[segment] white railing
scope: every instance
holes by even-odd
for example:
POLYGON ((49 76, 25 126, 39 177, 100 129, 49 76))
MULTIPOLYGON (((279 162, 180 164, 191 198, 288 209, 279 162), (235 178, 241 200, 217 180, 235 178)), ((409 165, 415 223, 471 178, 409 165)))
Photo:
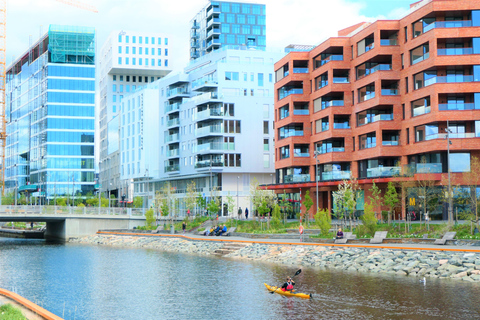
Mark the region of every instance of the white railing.
POLYGON ((71 214, 80 215, 114 215, 137 216, 143 216, 143 208, 134 208, 112 207, 82 207, 72 206, 28 205, 0 205, 0 216, 13 215, 37 215, 41 214, 52 215, 73 215, 71 214))

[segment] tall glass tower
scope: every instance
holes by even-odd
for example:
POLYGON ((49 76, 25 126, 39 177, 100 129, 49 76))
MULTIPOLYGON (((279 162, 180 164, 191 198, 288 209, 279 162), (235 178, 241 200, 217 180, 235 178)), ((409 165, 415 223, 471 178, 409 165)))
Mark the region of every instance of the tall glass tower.
POLYGON ((261 49, 266 47, 266 6, 263 4, 223 1, 210 1, 205 7, 201 9, 191 21, 190 38, 190 59, 194 60, 212 51, 225 46, 234 47, 254 47, 261 49))
POLYGON ((62 26, 51 25, 48 32, 34 44, 7 69, 6 106, 7 128, 6 157, 6 189, 11 191, 16 188, 30 196, 38 198, 53 198, 55 194, 59 196, 83 195, 94 190, 94 138, 95 116, 95 29, 86 27, 62 26))

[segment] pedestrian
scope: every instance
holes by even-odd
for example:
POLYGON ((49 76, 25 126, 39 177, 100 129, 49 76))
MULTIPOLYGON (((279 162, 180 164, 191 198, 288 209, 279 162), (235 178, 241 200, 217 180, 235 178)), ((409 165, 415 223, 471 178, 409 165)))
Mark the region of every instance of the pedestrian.
POLYGON ((241 220, 242 214, 242 210, 240 206, 238 209, 238 219, 241 220))
POLYGON ((249 212, 247 207, 245 210, 245 217, 247 221, 248 219, 248 214, 249 212))
POLYGON ((183 235, 185 236, 186 228, 186 223, 184 220, 182 224, 183 235))
POLYGON ((190 215, 190 209, 188 209, 187 212, 187 216, 189 219, 190 215))
POLYGON ((301 223, 300 222, 299 230, 300 238, 300 242, 303 242, 303 239, 304 229, 301 223))

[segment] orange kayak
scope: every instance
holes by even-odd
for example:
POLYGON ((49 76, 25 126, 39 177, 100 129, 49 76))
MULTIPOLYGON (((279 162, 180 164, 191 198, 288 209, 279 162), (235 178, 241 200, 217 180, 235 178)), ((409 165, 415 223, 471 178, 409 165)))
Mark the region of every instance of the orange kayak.
POLYGON ((283 291, 279 288, 275 286, 270 286, 265 283, 264 284, 268 290, 282 295, 288 296, 301 297, 299 298, 309 299, 311 298, 311 294, 299 293, 295 292, 295 290, 289 291, 283 291))

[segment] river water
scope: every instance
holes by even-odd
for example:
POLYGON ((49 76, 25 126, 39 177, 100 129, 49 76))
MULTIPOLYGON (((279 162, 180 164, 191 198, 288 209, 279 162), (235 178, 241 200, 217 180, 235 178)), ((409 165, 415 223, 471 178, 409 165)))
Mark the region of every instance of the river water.
POLYGON ((296 277, 296 287, 300 292, 313 293, 313 299, 306 300, 267 293, 263 283, 281 284, 287 275, 292 276, 298 268, 220 258, 167 253, 151 250, 89 246, 74 244, 46 244, 42 241, 0 238, 0 288, 12 290, 61 317, 78 320, 115 319, 142 319, 323 319, 480 319, 480 285, 460 281, 427 279, 426 284, 420 283, 418 278, 352 273, 302 268, 302 273, 296 277))

